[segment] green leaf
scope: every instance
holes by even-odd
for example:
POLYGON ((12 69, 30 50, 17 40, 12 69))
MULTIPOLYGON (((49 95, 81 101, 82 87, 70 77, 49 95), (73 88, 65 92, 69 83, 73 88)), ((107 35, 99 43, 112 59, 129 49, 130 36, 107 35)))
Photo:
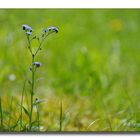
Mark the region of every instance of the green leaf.
POLYGON ((10 127, 10 130, 14 130, 18 125, 19 121, 18 119, 17 121, 14 125, 10 127))
POLYGON ((23 106, 22 107, 25 113, 29 118, 30 116, 30 114, 27 109, 23 106))

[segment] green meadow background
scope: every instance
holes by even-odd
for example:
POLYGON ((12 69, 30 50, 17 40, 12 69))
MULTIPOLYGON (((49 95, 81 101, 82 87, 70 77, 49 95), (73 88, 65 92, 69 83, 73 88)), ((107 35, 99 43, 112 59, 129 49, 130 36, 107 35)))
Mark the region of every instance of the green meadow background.
MULTIPOLYGON (((37 57, 36 61, 40 61, 43 65, 37 70, 36 81, 36 91, 35 96, 39 99, 43 99, 47 102, 40 104, 40 114, 42 131, 59 131, 59 119, 60 101, 62 101, 63 111, 63 116, 62 131, 140 131, 140 10, 130 10, 116 9, 112 10, 94 9, 15 9, 1 9, 0 12, 0 94, 2 101, 4 116, 4 125, 8 127, 8 116, 11 115, 11 126, 15 123, 19 113, 19 108, 18 104, 20 101, 24 80, 30 75, 29 67, 31 59, 27 46, 27 42, 25 33, 22 29, 22 24, 27 24, 33 28, 33 33, 41 34, 42 29, 52 26, 58 27, 60 33, 50 35, 43 45, 43 49, 37 57), (11 100, 13 98, 14 102, 11 108, 11 100)), ((13 131, 19 130, 18 128, 14 128, 13 131)), ((26 94, 28 94, 28 86, 27 88, 26 94)), ((27 119, 25 114, 25 121, 27 119)))

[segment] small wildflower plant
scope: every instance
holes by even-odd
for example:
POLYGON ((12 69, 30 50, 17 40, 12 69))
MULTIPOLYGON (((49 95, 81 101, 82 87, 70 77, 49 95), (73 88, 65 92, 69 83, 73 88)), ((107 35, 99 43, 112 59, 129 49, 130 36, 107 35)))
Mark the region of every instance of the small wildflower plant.
POLYGON ((30 100, 29 104, 30 104, 29 110, 24 107, 23 104, 23 94, 22 92, 21 105, 21 109, 20 126, 21 130, 23 129, 22 114, 23 109, 24 111, 27 115, 29 119, 28 119, 29 121, 26 128, 28 132, 29 131, 35 131, 33 130, 34 126, 33 125, 35 121, 36 121, 38 130, 37 128, 38 132, 40 129, 40 120, 38 106, 39 103, 44 102, 44 100, 38 100, 36 97, 34 100, 35 90, 35 80, 36 70, 43 65, 40 63, 42 62, 36 61, 36 57, 42 49, 43 43, 48 36, 54 33, 58 33, 58 28, 56 27, 49 27, 43 30, 40 36, 34 35, 33 36, 33 31, 34 31, 31 26, 26 25, 22 25, 22 28, 24 32, 25 30, 25 34, 27 38, 28 45, 27 47, 31 56, 30 73, 31 71, 31 79, 28 80, 28 81, 30 88, 30 100), (37 119, 38 120, 33 120, 33 110, 34 106, 36 109, 37 115, 37 119), (33 48, 32 43, 33 40, 37 40, 37 46, 38 46, 35 51, 33 48))

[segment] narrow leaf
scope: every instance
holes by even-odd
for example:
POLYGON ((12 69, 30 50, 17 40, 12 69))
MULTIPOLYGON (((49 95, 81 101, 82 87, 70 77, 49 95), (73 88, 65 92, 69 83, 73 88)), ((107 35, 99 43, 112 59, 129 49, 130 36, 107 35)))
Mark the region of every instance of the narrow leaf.
POLYGON ((29 118, 30 116, 30 114, 24 106, 22 106, 23 109, 25 113, 29 118))

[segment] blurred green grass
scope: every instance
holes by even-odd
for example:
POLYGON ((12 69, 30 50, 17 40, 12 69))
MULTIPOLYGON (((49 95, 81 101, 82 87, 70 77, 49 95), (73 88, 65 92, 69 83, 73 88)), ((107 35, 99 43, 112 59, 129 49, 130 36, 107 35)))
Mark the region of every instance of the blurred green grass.
POLYGON ((27 45, 26 38, 22 30, 22 24, 28 24, 33 28, 35 33, 39 33, 44 28, 51 26, 55 26, 59 28, 59 33, 51 36, 45 41, 43 51, 38 57, 37 61, 41 61, 42 65, 36 76, 41 79, 36 84, 37 91, 36 96, 47 100, 46 104, 42 105, 42 121, 46 128, 53 131, 58 129, 57 123, 59 119, 59 108, 58 108, 60 99, 64 100, 64 111, 66 111, 66 117, 63 126, 63 131, 139 131, 139 126, 140 92, 140 56, 139 58, 140 44, 139 38, 140 30, 139 24, 140 22, 140 10, 130 10, 116 9, 112 10, 94 9, 24 9, 1 9, 0 14, 0 93, 5 101, 5 107, 12 95, 15 98, 20 98, 22 90, 23 82, 27 76, 29 64, 31 60, 26 45, 27 45), (96 122, 88 128, 88 127, 94 120, 96 122))

